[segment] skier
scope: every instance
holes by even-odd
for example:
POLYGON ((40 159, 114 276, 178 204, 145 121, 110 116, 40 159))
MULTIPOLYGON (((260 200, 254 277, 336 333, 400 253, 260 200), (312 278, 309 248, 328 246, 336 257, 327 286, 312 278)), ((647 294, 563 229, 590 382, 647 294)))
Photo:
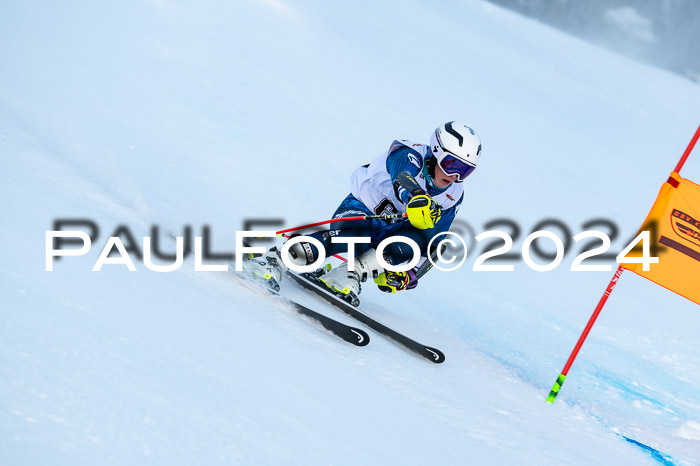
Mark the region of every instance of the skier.
MULTIPOLYGON (((319 280, 337 295, 357 306, 362 283, 371 276, 382 291, 393 292, 416 288, 417 284, 416 269, 427 259, 429 242, 435 235, 448 230, 463 200, 463 182, 476 168, 481 150, 481 142, 475 131, 465 124, 452 121, 439 126, 431 136, 429 146, 396 139, 387 151, 376 158, 369 164, 358 168, 351 174, 351 192, 341 203, 333 215, 333 219, 342 217, 407 213, 408 222, 403 218, 393 221, 380 220, 350 221, 333 223, 330 231, 321 231, 308 235, 320 241, 327 256, 347 251, 347 244, 331 242, 331 237, 369 237, 371 242, 355 244, 354 271, 349 271, 347 261, 320 276, 319 280), (398 235, 408 237, 417 243, 422 253, 421 262, 415 267, 405 272, 392 272, 384 269, 377 261, 375 248, 383 239, 398 235)), ((276 287, 287 269, 275 247, 265 254, 244 263, 244 271, 269 281, 271 286, 276 287)), ((319 250, 310 242, 305 241, 293 245, 289 250, 289 262, 302 266, 314 263, 319 256, 319 250)), ((395 266, 409 261, 413 258, 413 249, 404 242, 394 242, 384 249, 384 259, 395 266)))

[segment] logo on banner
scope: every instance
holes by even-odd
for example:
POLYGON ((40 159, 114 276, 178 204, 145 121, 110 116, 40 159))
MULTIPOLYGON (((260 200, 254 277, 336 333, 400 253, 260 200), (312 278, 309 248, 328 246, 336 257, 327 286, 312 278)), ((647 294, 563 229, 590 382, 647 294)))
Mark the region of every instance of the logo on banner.
POLYGON ((681 238, 686 241, 691 243, 696 246, 700 247, 700 221, 695 219, 691 216, 677 209, 673 209, 671 216, 671 221, 674 232, 681 238))

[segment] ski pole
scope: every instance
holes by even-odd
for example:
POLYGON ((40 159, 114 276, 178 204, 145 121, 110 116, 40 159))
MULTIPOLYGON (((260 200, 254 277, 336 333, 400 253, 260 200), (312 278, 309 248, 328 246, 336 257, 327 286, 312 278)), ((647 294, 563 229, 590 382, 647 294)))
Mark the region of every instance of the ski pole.
POLYGON ((404 213, 402 214, 374 215, 370 216, 366 216, 344 217, 323 221, 291 228, 282 230, 276 232, 277 236, 282 236, 282 234, 321 225, 338 222, 345 221, 373 220, 375 219, 386 220, 390 220, 398 218, 404 218, 408 215, 404 213))

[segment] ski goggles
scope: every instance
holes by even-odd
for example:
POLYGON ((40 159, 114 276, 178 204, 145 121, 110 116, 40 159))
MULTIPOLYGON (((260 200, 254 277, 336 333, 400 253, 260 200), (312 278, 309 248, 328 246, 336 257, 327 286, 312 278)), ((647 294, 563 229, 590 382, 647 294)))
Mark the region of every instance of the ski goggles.
POLYGON ((438 160, 438 162, 442 170, 448 175, 458 175, 457 181, 461 182, 475 170, 476 166, 471 165, 456 157, 448 153, 445 153, 442 158, 438 160))

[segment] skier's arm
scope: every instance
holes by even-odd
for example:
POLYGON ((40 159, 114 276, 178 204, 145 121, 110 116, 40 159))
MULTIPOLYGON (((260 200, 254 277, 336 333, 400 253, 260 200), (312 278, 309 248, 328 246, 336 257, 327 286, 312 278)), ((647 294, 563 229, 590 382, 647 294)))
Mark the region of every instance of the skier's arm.
POLYGON ((391 150, 387 157, 386 168, 391 177, 396 196, 401 202, 407 204, 406 213, 412 225, 419 229, 432 229, 440 218, 440 210, 435 202, 418 183, 415 178, 423 168, 424 159, 415 149, 395 143, 391 146, 396 148, 391 150))
MULTIPOLYGON (((374 279, 380 290, 391 293, 399 291, 414 289, 418 284, 418 280, 432 268, 432 263, 428 262, 427 256, 423 256, 416 267, 405 272, 392 272, 386 271, 374 279)), ((437 234, 448 231, 455 216, 464 198, 464 193, 456 204, 443 212, 442 217, 435 225, 433 230, 437 234)), ((425 253, 430 254, 430 250, 425 253)))
MULTIPOLYGON (((442 212, 442 218, 436 223, 435 228, 436 235, 448 231, 459 209, 464 198, 463 192, 462 195, 456 204, 442 212)), ((416 287, 419 279, 432 269, 432 263, 428 262, 427 256, 423 256, 416 267, 413 270, 413 274, 412 281, 416 281, 412 287, 406 288, 409 289, 416 287)), ((427 251, 428 255, 433 251, 427 251)))
POLYGON ((401 145, 389 153, 386 163, 386 168, 391 178, 397 197, 404 203, 408 203, 414 195, 426 194, 415 179, 422 169, 423 157, 416 151, 409 147, 401 145))

